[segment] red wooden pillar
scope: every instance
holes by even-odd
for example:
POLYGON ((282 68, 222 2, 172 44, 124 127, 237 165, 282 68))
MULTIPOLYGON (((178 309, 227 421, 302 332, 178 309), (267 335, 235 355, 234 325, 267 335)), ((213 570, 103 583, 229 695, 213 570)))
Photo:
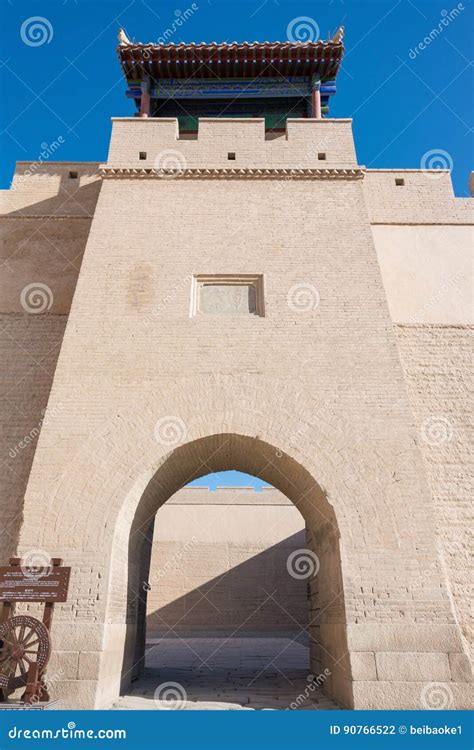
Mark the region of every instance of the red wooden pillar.
POLYGON ((312 83, 312 117, 318 119, 322 119, 321 101, 320 84, 320 80, 316 78, 313 78, 312 83))
POLYGON ((150 85, 148 80, 141 81, 141 94, 140 113, 140 117, 148 117, 150 114, 150 85))

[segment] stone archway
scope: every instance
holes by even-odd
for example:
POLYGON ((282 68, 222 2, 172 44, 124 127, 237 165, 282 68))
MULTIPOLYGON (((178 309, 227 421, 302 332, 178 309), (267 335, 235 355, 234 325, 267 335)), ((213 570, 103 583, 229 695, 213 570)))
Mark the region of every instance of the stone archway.
POLYGON ((234 469, 257 476, 283 492, 301 512, 311 541, 311 550, 318 556, 319 576, 310 578, 311 598, 309 625, 311 672, 316 675, 324 675, 324 688, 328 695, 337 699, 342 705, 351 706, 353 702, 351 687, 349 656, 345 634, 346 622, 339 541, 339 532, 334 512, 327 499, 326 494, 309 473, 292 458, 259 439, 241 435, 223 433, 189 442, 176 448, 163 463, 148 484, 140 500, 127 537, 126 526, 118 523, 119 532, 114 540, 115 564, 111 572, 111 586, 116 591, 126 575, 128 584, 125 596, 110 603, 107 617, 111 620, 122 619, 125 608, 127 614, 124 657, 121 682, 123 689, 138 672, 137 667, 144 664, 145 646, 142 583, 148 579, 149 551, 148 546, 149 530, 158 509, 178 490, 190 481, 208 473, 234 469))
MULTIPOLYGON (((108 707, 119 694, 123 673, 129 668, 136 635, 127 605, 127 588, 138 567, 133 531, 180 487, 196 475, 210 471, 202 462, 214 461, 213 466, 260 474, 296 503, 308 522, 320 557, 324 586, 343 596, 326 608, 319 635, 321 647, 340 660, 326 687, 340 704, 360 708, 421 708, 420 694, 427 683, 443 682, 454 705, 465 705, 468 693, 464 683, 465 656, 440 563, 431 516, 431 502, 421 467, 421 459, 410 432, 397 429, 397 414, 393 416, 392 430, 386 440, 367 422, 359 421, 354 428, 341 412, 316 402, 301 386, 296 390, 278 380, 242 374, 195 377, 141 392, 139 406, 109 408, 107 417, 91 411, 87 424, 81 423, 77 393, 66 400, 58 417, 43 427, 25 499, 19 554, 36 547, 66 560, 74 569, 69 603, 57 608, 53 632, 54 654, 49 668, 63 702, 73 707, 108 707)), ((50 408, 59 397, 53 390, 50 408)))

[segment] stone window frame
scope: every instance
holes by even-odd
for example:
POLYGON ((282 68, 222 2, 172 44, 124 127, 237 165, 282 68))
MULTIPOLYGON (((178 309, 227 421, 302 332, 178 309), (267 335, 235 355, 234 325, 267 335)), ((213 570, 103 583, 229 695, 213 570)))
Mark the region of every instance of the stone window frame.
POLYGON ((190 317, 214 317, 213 314, 201 312, 199 308, 200 291, 204 284, 224 285, 235 286, 252 286, 255 291, 255 312, 230 314, 229 317, 265 317, 264 280, 263 274, 194 274, 192 278, 191 293, 190 317))

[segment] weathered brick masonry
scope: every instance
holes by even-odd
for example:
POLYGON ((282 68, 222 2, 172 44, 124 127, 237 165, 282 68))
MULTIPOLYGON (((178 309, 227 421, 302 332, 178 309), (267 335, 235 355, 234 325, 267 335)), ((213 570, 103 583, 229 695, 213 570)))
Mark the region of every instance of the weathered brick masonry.
MULTIPOLYGON (((462 309, 451 305, 448 325, 444 318, 448 294, 442 262, 411 314, 409 325, 398 316, 396 293, 408 298, 397 225, 457 225, 455 252, 465 257, 469 203, 453 198, 449 178, 400 170, 406 186, 394 187, 394 172, 365 172, 358 168, 349 120, 289 120, 286 135, 266 141, 263 120, 201 120, 197 140, 179 140, 175 120, 114 119, 109 158, 98 181, 98 169, 85 165, 50 165, 5 195, 2 222, 14 224, 17 240, 6 232, 6 255, 29 248, 23 264, 9 265, 18 290, 37 280, 48 285, 62 305, 37 316, 23 312, 14 293, 5 312, 23 330, 32 332, 38 357, 49 352, 49 336, 62 345, 48 403, 52 416, 43 426, 29 475, 34 443, 9 466, 9 490, 2 502, 11 529, 1 553, 5 560, 14 548, 18 528, 20 554, 36 547, 66 559, 73 567, 71 601, 58 609, 53 637, 56 648, 52 667, 62 667, 61 695, 74 706, 109 705, 135 661, 136 593, 141 581, 141 536, 157 509, 190 479, 213 470, 233 468, 263 476, 298 506, 322 565, 312 599, 313 671, 328 667, 332 673, 324 688, 343 704, 362 708, 419 707, 425 684, 442 681, 456 706, 467 705, 467 659, 458 619, 467 635, 468 542, 459 530, 467 512, 463 375, 469 322, 462 309), (265 316, 190 315, 193 276, 201 274, 263 274, 265 316), (455 436, 437 449, 426 440, 426 418, 447 418, 455 436), (24 223, 41 219, 42 232, 56 237, 35 251, 24 223), (161 154, 168 151, 181 171, 173 180, 154 171, 161 154), (172 417, 177 440, 156 438, 157 421, 172 417), (80 171, 79 190, 70 196, 70 170, 80 171), (301 290, 313 297, 303 312, 294 300, 301 290), (67 311, 86 237, 87 242, 69 316, 67 311), (59 266, 61 253, 77 267, 64 275, 59 266), (59 323, 68 316, 64 337, 59 323), (423 327, 416 323, 421 308, 423 327)), ((48 367, 28 366, 37 395, 12 382, 17 400, 7 392, 5 454, 37 424, 51 385, 53 360, 48 367)), ((23 377, 16 332, 6 352, 23 377)), ((419 251, 429 257, 430 245, 418 233, 419 251)))

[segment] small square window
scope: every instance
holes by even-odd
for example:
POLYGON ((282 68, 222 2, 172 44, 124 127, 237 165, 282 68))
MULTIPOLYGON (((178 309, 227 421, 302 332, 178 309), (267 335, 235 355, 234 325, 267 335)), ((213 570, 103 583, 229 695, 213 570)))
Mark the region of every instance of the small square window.
POLYGON ((76 171, 69 171, 69 178, 72 179, 77 179, 78 177, 78 172, 76 171))
POLYGON ((326 154, 325 152, 322 152, 318 153, 318 160, 326 160, 326 154))
POLYGON ((405 180, 402 178, 395 178, 395 182, 396 186, 404 186, 405 184, 405 180))
POLYGON ((147 152, 141 151, 139 153, 139 160, 146 160, 147 156, 147 152))
POLYGON ((236 153, 234 152, 228 152, 227 158, 229 159, 227 160, 235 160, 236 158, 236 153))
POLYGON ((191 298, 191 316, 201 315, 222 316, 264 316, 263 276, 259 275, 234 275, 226 274, 208 276, 200 275, 193 278, 191 298))

